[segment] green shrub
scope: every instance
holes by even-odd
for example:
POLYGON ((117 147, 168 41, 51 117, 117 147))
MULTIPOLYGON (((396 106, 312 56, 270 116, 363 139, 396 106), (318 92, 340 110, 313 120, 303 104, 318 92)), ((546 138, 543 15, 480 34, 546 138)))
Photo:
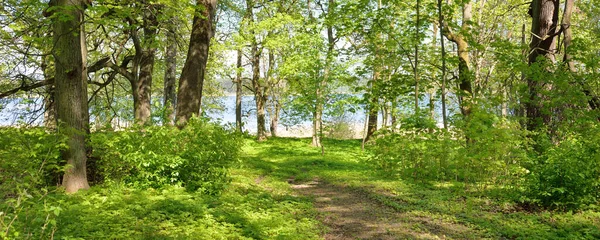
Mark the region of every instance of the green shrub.
POLYGON ((194 119, 182 130, 172 127, 148 127, 117 132, 101 132, 92 134, 91 141, 98 174, 106 182, 121 182, 138 188, 159 187, 167 185, 181 185, 192 191, 198 190, 212 194, 219 192, 228 181, 228 168, 237 160, 241 145, 241 137, 232 130, 225 129, 217 125, 204 120, 194 119))
POLYGON ((41 201, 51 189, 59 183, 65 165, 60 156, 60 150, 66 148, 65 139, 55 134, 47 133, 43 128, 0 128, 0 239, 22 239, 34 228, 17 228, 15 222, 27 226, 44 227, 42 231, 54 228, 56 224, 55 219, 58 214, 56 207, 41 201), (30 209, 36 205, 43 205, 46 214, 44 218, 35 218, 30 216, 30 209))
POLYGON ((466 126, 460 126, 464 131, 438 129, 425 119, 416 120, 412 118, 403 121, 403 128, 396 132, 380 132, 375 143, 370 149, 372 154, 371 161, 380 168, 391 173, 422 180, 456 180, 470 183, 483 182, 499 182, 508 183, 507 180, 514 180, 525 174, 525 170, 521 165, 527 157, 524 141, 524 135, 520 128, 518 123, 508 121, 482 111, 474 111, 466 126), (468 144, 465 136, 469 136, 468 144))
POLYGON ((412 131, 402 130, 398 133, 380 133, 374 145, 369 148, 372 155, 371 162, 383 170, 393 174, 398 174, 402 176, 420 179, 445 179, 450 175, 449 166, 456 157, 458 144, 455 140, 451 139, 451 134, 446 131, 437 130, 433 132, 426 130, 414 130, 412 131))
POLYGON ((14 197, 23 191, 27 191, 29 195, 34 195, 39 189, 57 184, 59 180, 64 164, 60 156, 60 150, 66 148, 64 139, 55 134, 47 133, 43 128, 0 128, 0 200, 9 197, 14 197))
POLYGON ((520 124, 516 121, 510 121, 488 112, 481 109, 475 109, 466 123, 466 126, 462 127, 465 139, 461 140, 463 146, 459 152, 461 159, 458 159, 457 168, 462 170, 459 176, 467 182, 485 181, 495 183, 500 182, 513 184, 512 180, 516 180, 525 174, 525 169, 521 166, 528 160, 527 149, 527 143, 526 132, 522 130, 520 124))
POLYGON ((590 205, 597 204, 600 199, 600 127, 596 126, 588 128, 586 134, 573 134, 559 144, 549 148, 539 156, 528 166, 530 173, 527 180, 528 184, 527 193, 522 200, 540 205, 546 207, 562 209, 571 209, 584 208, 590 205))

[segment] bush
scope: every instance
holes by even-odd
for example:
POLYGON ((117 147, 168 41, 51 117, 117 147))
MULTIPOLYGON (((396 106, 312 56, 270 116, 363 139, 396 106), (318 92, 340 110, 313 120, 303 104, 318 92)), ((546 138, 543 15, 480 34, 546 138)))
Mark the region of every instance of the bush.
POLYGON ((182 130, 172 127, 148 127, 118 132, 101 132, 92 134, 91 140, 94 159, 95 157, 98 174, 104 182, 121 182, 138 188, 159 187, 172 184, 181 185, 192 191, 198 190, 211 194, 218 193, 228 181, 228 168, 237 160, 241 145, 241 137, 232 130, 228 130, 204 120, 194 119, 182 130))
POLYGON ((527 140, 526 131, 521 130, 520 124, 516 121, 510 121, 480 109, 475 109, 464 127, 464 135, 466 139, 463 140, 463 146, 460 150, 460 155, 463 158, 459 160, 457 168, 462 169, 461 177, 467 181, 486 181, 494 183, 513 183, 512 181, 521 178, 525 173, 525 169, 521 166, 528 160, 527 149, 527 140))
POLYGON ((433 124, 423 119, 416 121, 413 117, 402 121, 402 127, 397 133, 385 132, 380 132, 374 145, 369 149, 372 153, 371 161, 380 168, 388 172, 406 177, 424 180, 457 180, 469 183, 484 182, 500 182, 507 183, 524 175, 526 170, 521 166, 527 157, 524 141, 525 137, 518 124, 481 111, 474 111, 467 125, 462 127, 466 131, 450 131, 435 128, 433 124), (467 144, 466 135, 469 139, 467 144))
POLYGON ((61 160, 60 151, 66 148, 65 139, 55 134, 47 133, 43 128, 0 128, 0 239, 20 239, 34 229, 30 228, 19 228, 14 225, 18 217, 19 223, 26 226, 44 227, 41 231, 55 227, 55 218, 58 214, 57 207, 45 203, 41 203, 41 199, 59 183, 64 167, 65 162, 61 160), (45 218, 31 218, 29 209, 36 205, 43 205, 47 214, 45 218))
POLYGON ((557 145, 551 147, 532 161, 528 167, 530 172, 528 176, 527 194, 523 200, 546 207, 562 209, 571 209, 584 208, 590 205, 597 204, 600 199, 600 128, 597 126, 589 128, 585 135, 579 134, 574 134, 557 145))
POLYGON ((451 134, 446 131, 437 130, 433 132, 426 130, 402 130, 398 133, 386 133, 380 132, 375 144, 369 149, 372 154, 371 162, 383 170, 393 174, 398 174, 405 177, 421 179, 433 179, 442 180, 447 178, 450 174, 450 170, 449 165, 452 165, 452 160, 456 158, 458 143, 451 138, 451 134))
POLYGON ((0 128, 0 199, 4 199, 8 197, 13 197, 24 191, 29 195, 33 195, 42 188, 58 184, 63 167, 65 163, 61 159, 60 154, 60 150, 66 148, 65 139, 54 134, 48 133, 43 128, 0 128))

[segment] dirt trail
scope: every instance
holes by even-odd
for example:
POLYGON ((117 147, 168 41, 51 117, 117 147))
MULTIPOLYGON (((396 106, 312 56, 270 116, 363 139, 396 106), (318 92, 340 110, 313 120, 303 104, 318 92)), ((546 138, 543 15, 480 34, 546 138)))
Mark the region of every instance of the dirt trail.
POLYGON ((332 240, 343 239, 397 239, 416 238, 411 234, 407 234, 406 230, 407 224, 401 222, 396 213, 391 209, 375 202, 363 194, 346 187, 329 184, 316 179, 310 182, 301 184, 296 184, 291 181, 292 187, 300 194, 307 196, 313 197, 315 207, 321 214, 319 218, 325 225, 329 227, 330 231, 325 234, 323 238, 332 240))
POLYGON ((327 240, 350 239, 468 239, 473 230, 461 224, 434 218, 424 215, 407 212, 397 211, 378 202, 368 197, 365 192, 349 187, 331 184, 316 179, 306 183, 295 183, 293 179, 288 180, 294 190, 299 194, 313 198, 315 208, 321 213, 318 218, 330 229, 323 237, 327 240))

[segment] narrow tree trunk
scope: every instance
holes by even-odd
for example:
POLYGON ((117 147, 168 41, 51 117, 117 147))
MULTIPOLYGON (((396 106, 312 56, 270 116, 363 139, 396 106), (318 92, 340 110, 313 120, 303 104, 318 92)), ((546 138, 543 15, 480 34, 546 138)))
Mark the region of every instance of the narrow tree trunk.
POLYGON ((419 37, 420 31, 420 0, 416 0, 416 22, 415 45, 414 51, 415 57, 414 67, 415 89, 415 116, 417 116, 417 122, 419 118, 419 113, 420 109, 419 104, 419 80, 420 82, 419 75, 419 53, 420 35, 419 37))
POLYGON ((279 118, 279 113, 280 109, 279 108, 278 95, 276 91, 278 87, 277 82, 274 78, 275 64, 275 56, 272 50, 269 48, 268 55, 268 67, 266 79, 266 83, 269 87, 271 95, 269 98, 266 94, 268 89, 265 89, 265 98, 269 105, 268 110, 270 121, 270 132, 272 137, 277 137, 277 130, 279 118))
MULTIPOLYGON (((469 49, 469 44, 463 35, 451 32, 446 26, 442 31, 448 39, 456 44, 459 63, 459 91, 458 95, 460 99, 460 109, 463 116, 466 120, 470 116, 472 109, 472 101, 473 93, 471 79, 469 49)), ((468 1, 464 3, 463 8, 462 31, 469 32, 470 30, 470 24, 472 17, 472 2, 468 1)))
POLYGON ((440 39, 442 67, 442 72, 441 76, 442 80, 441 89, 441 97, 442 113, 442 117, 444 129, 447 129, 447 124, 446 101, 446 55, 444 39, 444 32, 445 32, 444 28, 442 10, 442 0, 438 0, 438 18, 440 30, 440 39))
MULTIPOLYGON (((526 108, 524 99, 527 97, 520 97, 518 108, 516 112, 520 120, 520 124, 522 127, 526 127, 525 117, 526 113, 526 108)), ((528 51, 526 48, 526 24, 523 24, 522 27, 521 43, 522 51, 522 57, 523 61, 528 61, 528 51)), ((521 74, 521 82, 526 82, 526 71, 522 69, 521 74)))
MULTIPOLYGON (((262 49, 263 48, 259 49, 256 33, 251 27, 250 33, 251 41, 251 59, 250 59, 252 66, 252 86, 254 92, 257 116, 257 141, 263 141, 267 139, 266 133, 265 104, 266 106, 265 92, 266 92, 263 86, 260 82, 260 58, 262 53, 262 49)), ((246 17, 250 23, 254 23, 254 17, 253 13, 254 3, 250 0, 246 0, 246 17)))
POLYGON ((397 105, 397 100, 394 98, 391 102, 391 108, 390 112, 391 116, 391 121, 392 131, 394 131, 396 127, 397 123, 397 115, 396 111, 397 105))
MULTIPOLYGON (((375 54, 376 62, 373 67, 373 77, 370 83, 371 98, 367 105, 368 113, 367 126, 367 130, 363 139, 362 147, 364 150, 365 143, 367 143, 377 129, 378 121, 378 111, 379 97, 375 93, 376 84, 380 77, 380 67, 377 62, 380 60, 380 46, 376 44, 375 47, 375 54)), ((382 1, 380 0, 378 2, 378 11, 382 6, 382 1)))
POLYGON ((202 92, 205 75, 206 65, 208 60, 210 41, 214 33, 213 25, 213 21, 216 10, 217 0, 196 0, 196 10, 194 15, 192 28, 187 56, 181 75, 179 82, 179 87, 177 96, 176 117, 176 123, 182 128, 192 116, 199 114, 201 105, 202 92))
POLYGON ((319 106, 316 106, 315 110, 313 113, 313 127, 312 132, 313 130, 312 139, 312 146, 317 147, 321 147, 321 138, 320 133, 322 118, 322 111, 319 111, 319 106))
POLYGON ((164 85, 163 106, 165 111, 165 115, 164 119, 166 124, 172 126, 175 124, 175 107, 177 98, 176 91, 176 70, 177 44, 174 26, 172 21, 171 23, 167 25, 167 33, 166 31, 167 45, 165 55, 165 68, 164 85))
POLYGON ((87 80, 86 59, 87 51, 85 41, 85 32, 83 26, 85 7, 89 2, 81 0, 57 0, 50 2, 56 5, 54 10, 57 14, 52 15, 54 36, 53 42, 54 46, 56 97, 56 107, 59 124, 58 131, 68 137, 67 143, 68 149, 62 151, 62 156, 67 162, 68 166, 65 172, 62 183, 68 193, 73 193, 81 189, 89 188, 86 170, 86 146, 89 123, 87 89, 87 80))
POLYGON ((236 80, 235 85, 236 83, 236 128, 238 132, 242 132, 242 54, 243 56, 242 51, 241 49, 237 51, 236 80))
MULTIPOLYGON (((435 94, 436 92, 434 87, 432 87, 429 91, 429 105, 430 117, 435 123, 435 94)), ((437 45, 437 40, 438 26, 434 24, 433 27, 432 44, 431 42, 432 49, 435 49, 437 45)), ((436 79, 436 74, 432 70, 431 75, 431 79, 436 79)), ((431 132, 434 129, 430 129, 431 132)))
POLYGON ((265 115, 265 104, 264 97, 263 88, 260 83, 260 54, 256 42, 252 47, 252 73, 252 83, 255 95, 255 100, 257 115, 257 140, 261 141, 266 140, 265 115))
MULTIPOLYGON (((368 108, 368 120, 367 131, 363 140, 363 147, 364 149, 364 144, 369 141, 371 137, 377 129, 378 119, 378 110, 377 104, 378 106, 378 99, 376 96, 372 96, 367 106, 368 108)), ((377 70, 373 76, 373 78, 371 82, 371 91, 373 91, 375 83, 378 79, 380 74, 377 70)))
POLYGON ((273 114, 270 115, 270 121, 271 119, 270 126, 271 136, 273 137, 277 137, 278 135, 278 126, 280 115, 281 107, 278 101, 274 101, 274 109, 273 114))
POLYGON ((568 67, 570 71, 574 73, 577 72, 574 62, 572 61, 572 57, 570 52, 570 48, 572 40, 571 18, 574 6, 574 0, 565 0, 565 5, 563 13, 562 23, 561 26, 563 30, 564 40, 563 39, 564 48, 564 52, 563 61, 568 67))

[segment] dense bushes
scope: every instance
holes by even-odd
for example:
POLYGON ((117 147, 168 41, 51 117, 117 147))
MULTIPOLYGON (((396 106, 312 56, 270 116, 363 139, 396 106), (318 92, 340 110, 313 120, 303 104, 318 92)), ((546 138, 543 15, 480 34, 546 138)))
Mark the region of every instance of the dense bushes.
POLYGON ((97 172, 103 182, 121 182, 136 187, 158 187, 171 184, 181 185, 192 191, 198 190, 212 194, 219 192, 228 181, 228 169, 237 159, 241 144, 241 138, 232 131, 202 120, 195 119, 189 122, 187 126, 181 130, 171 127, 149 127, 118 132, 99 132, 92 135, 91 140, 93 155, 96 160, 97 172))
MULTIPOLYGON (((209 193, 215 193, 222 189, 228 178, 227 170, 237 159, 241 145, 241 137, 232 131, 202 120, 197 119, 190 122, 187 127, 181 130, 173 127, 148 127, 115 132, 97 132, 91 134, 91 155, 88 161, 88 174, 95 182, 121 182, 136 187, 158 187, 170 184, 185 186, 188 190, 199 190, 209 193)), ((19 192, 28 191, 28 195, 45 187, 58 185, 65 162, 61 160, 60 150, 66 148, 65 138, 47 132, 41 128, 0 128, 0 199, 16 196, 19 192)))
MULTIPOLYGON (((217 125, 202 120, 194 119, 182 130, 172 127, 148 127, 117 132, 97 132, 91 134, 91 155, 88 159, 88 176, 97 182, 122 183, 135 188, 160 187, 168 185, 180 185, 191 191, 199 191, 209 194, 219 193, 229 181, 228 169, 237 159, 242 141, 240 136, 217 125)), ((57 220, 63 209, 60 202, 53 199, 61 196, 47 193, 55 192, 60 181, 65 162, 61 160, 60 151, 66 147, 65 138, 47 132, 41 128, 0 128, 0 239, 9 238, 31 238, 32 234, 43 236, 54 233, 57 227, 57 220)))
POLYGON ((597 204, 600 199, 600 127, 597 123, 589 124, 584 128, 564 134, 565 138, 546 141, 543 146, 534 148, 529 140, 533 134, 521 129, 518 123, 509 121, 481 111, 475 111, 467 123, 452 131, 433 128, 419 128, 412 124, 410 118, 402 127, 394 133, 387 131, 380 132, 375 144, 370 149, 372 154, 371 162, 383 170, 402 177, 420 180, 450 180, 471 183, 496 184, 503 188, 512 190, 513 201, 560 209, 579 209, 597 204))
POLYGON ((587 128, 585 135, 573 133, 570 137, 549 148, 542 154, 536 157, 528 166, 531 173, 528 177, 527 193, 524 197, 523 201, 528 201, 545 206, 567 209, 580 208, 590 205, 597 204, 600 199, 600 128, 598 125, 587 128))
POLYGON ((61 174, 64 168, 64 163, 60 156, 60 150, 66 148, 65 139, 53 134, 47 133, 43 128, 0 128, 0 239, 24 238, 20 236, 29 230, 14 230, 15 219, 19 218, 20 224, 26 225, 44 226, 41 232, 53 228, 56 223, 54 218, 60 210, 56 206, 47 205, 45 196, 60 182, 61 174), (36 204, 43 206, 45 217, 41 218, 30 217, 32 213, 30 209, 36 204))
POLYGON ((469 124, 468 132, 449 131, 435 128, 429 124, 424 124, 429 128, 417 128, 413 119, 403 120, 403 127, 394 133, 386 132, 381 133, 373 147, 370 148, 372 153, 372 162, 387 171, 399 174, 403 176, 423 180, 456 180, 468 182, 498 182, 512 176, 522 174, 524 169, 519 166, 526 156, 525 152, 521 149, 522 143, 520 132, 515 124, 487 115, 475 113, 469 124), (469 136, 467 141, 465 136, 469 136))
POLYGON ((47 133, 43 128, 0 128, 0 201, 8 197, 13 197, 19 194, 33 195, 41 189, 58 183, 64 163, 61 159, 60 154, 60 150, 66 147, 64 139, 52 134, 47 133))

